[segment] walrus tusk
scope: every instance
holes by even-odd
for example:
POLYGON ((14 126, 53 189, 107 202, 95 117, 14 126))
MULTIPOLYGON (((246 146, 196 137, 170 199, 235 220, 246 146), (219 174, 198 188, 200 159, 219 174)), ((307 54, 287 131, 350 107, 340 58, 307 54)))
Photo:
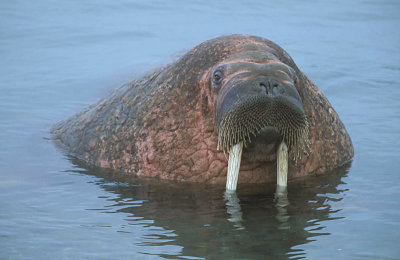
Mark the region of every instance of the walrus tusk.
POLYGON ((239 142, 239 143, 232 146, 229 152, 228 167, 227 175, 226 188, 227 191, 235 191, 237 186, 238 177, 241 159, 243 147, 243 142, 239 142))
POLYGON ((285 187, 287 186, 288 166, 288 148, 285 142, 283 141, 282 141, 278 148, 277 153, 277 185, 280 186, 285 187))

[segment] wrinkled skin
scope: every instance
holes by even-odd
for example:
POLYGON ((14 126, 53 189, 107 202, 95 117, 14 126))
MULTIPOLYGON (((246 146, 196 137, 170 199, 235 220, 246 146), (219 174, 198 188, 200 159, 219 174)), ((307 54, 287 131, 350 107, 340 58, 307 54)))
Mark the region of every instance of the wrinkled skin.
MULTIPOLYGON (((116 169, 129 174, 175 180, 214 183, 226 183, 227 159, 222 151, 217 150, 218 136, 217 115, 222 113, 221 105, 224 88, 229 89, 227 77, 233 78, 238 72, 249 71, 241 76, 241 80, 246 80, 245 76, 262 75, 266 83, 258 85, 258 89, 250 90, 273 96, 279 94, 280 89, 274 89, 272 83, 276 81, 294 97, 301 102, 309 124, 309 156, 304 156, 295 164, 292 158, 289 162, 289 178, 324 173, 350 160, 353 155, 353 147, 349 136, 337 114, 328 101, 313 83, 300 71, 287 53, 274 43, 263 38, 241 35, 233 35, 220 37, 205 42, 195 47, 177 61, 145 76, 139 80, 135 80, 121 87, 111 95, 72 117, 55 125, 52 129, 54 139, 73 155, 78 158, 99 166, 116 169), (221 66, 225 66, 229 71, 217 87, 214 79, 214 71, 221 66), (275 63, 288 68, 275 70, 267 68, 269 63, 275 63)), ((276 157, 274 151, 282 137, 272 129, 267 129, 257 136, 244 150, 239 176, 239 183, 253 183, 272 182, 276 180, 276 157)))

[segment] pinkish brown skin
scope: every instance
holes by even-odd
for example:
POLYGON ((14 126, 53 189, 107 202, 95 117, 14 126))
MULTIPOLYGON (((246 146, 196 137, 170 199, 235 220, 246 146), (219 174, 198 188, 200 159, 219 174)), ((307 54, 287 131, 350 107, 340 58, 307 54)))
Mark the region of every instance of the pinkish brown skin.
MULTIPOLYGON (((350 160, 353 155, 353 147, 349 136, 338 116, 328 101, 313 83, 300 71, 286 52, 272 42, 258 37, 242 35, 233 35, 216 38, 203 43, 194 48, 176 62, 147 75, 142 79, 124 85, 110 96, 76 115, 55 125, 51 131, 54 135, 73 156, 102 167, 116 169, 129 174, 175 180, 197 182, 226 183, 227 160, 223 152, 217 150, 217 130, 215 114, 217 94, 210 89, 210 73, 215 66, 223 62, 234 62, 253 59, 240 56, 241 51, 251 48, 266 50, 266 60, 257 62, 282 62, 293 68, 296 72, 298 79, 297 89, 303 101, 303 106, 309 120, 310 128, 310 156, 304 156, 296 165, 293 161, 289 161, 289 177, 293 178, 310 174, 322 174, 350 160)), ((260 183, 276 181, 276 155, 269 155, 268 162, 256 163, 243 159, 239 175, 239 183, 260 183)))

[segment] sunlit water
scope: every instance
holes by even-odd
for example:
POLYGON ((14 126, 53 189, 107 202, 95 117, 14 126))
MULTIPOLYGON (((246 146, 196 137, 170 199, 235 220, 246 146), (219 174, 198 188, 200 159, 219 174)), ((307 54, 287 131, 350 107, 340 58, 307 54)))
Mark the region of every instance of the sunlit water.
POLYGON ((400 252, 400 98, 400 1, 278 1, 271 3, 264 1, 135 1, 0 1, 0 259, 270 259, 300 258, 317 259, 398 259, 400 252), (297 64, 322 90, 339 114, 351 136, 355 147, 354 162, 326 176, 300 179, 289 183, 288 195, 275 195, 275 185, 240 186, 236 195, 225 194, 222 186, 160 182, 155 180, 125 179, 118 174, 89 166, 73 160, 55 148, 50 139, 49 130, 52 124, 73 114, 102 97, 124 82, 149 69, 169 61, 184 50, 213 37, 232 33, 252 34, 268 38, 276 42, 289 52, 297 64))

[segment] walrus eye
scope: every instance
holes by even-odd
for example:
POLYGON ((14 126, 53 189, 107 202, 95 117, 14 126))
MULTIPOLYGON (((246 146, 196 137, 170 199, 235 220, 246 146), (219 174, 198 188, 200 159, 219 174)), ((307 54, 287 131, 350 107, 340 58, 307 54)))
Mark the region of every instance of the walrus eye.
POLYGON ((222 80, 222 72, 219 70, 218 70, 214 72, 213 77, 213 82, 217 84, 219 84, 222 80))

